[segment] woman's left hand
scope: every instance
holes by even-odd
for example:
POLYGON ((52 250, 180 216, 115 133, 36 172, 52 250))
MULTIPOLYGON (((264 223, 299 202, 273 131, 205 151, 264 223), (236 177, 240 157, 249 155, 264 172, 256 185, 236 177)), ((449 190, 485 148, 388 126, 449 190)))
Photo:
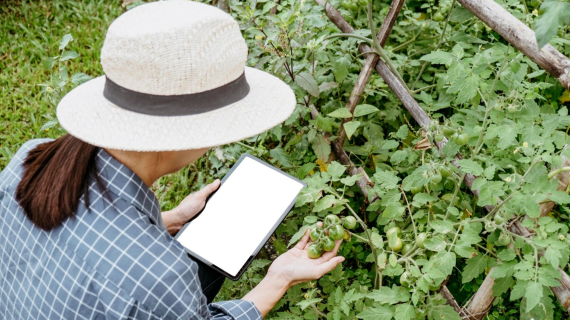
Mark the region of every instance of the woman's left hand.
POLYGON ((206 200, 210 194, 217 190, 220 185, 220 180, 218 179, 200 190, 187 196, 177 207, 170 211, 163 212, 162 215, 163 221, 169 233, 173 236, 182 228, 182 226, 204 208, 206 200))

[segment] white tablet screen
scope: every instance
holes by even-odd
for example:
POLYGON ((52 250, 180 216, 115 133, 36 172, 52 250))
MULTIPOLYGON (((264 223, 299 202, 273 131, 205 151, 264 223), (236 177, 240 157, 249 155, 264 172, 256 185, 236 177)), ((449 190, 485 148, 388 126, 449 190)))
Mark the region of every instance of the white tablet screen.
POLYGON ((201 214, 188 225, 177 239, 183 246, 215 265, 232 276, 236 276, 244 265, 302 189, 303 184, 249 157, 244 157, 242 161, 238 166, 223 183, 215 194, 209 199, 205 208, 201 214))

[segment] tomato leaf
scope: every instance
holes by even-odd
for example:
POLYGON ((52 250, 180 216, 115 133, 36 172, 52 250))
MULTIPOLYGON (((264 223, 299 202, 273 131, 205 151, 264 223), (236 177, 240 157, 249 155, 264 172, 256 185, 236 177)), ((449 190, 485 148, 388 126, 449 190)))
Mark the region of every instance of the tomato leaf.
POLYGON ((539 9, 545 11, 535 22, 534 28, 537 42, 539 49, 546 45, 557 33, 559 28, 570 23, 570 5, 567 1, 555 0, 545 0, 539 9))
POLYGON ((368 307, 361 313, 357 314, 357 318, 365 320, 391 320, 393 317, 395 308, 392 306, 379 306, 375 307, 368 307))

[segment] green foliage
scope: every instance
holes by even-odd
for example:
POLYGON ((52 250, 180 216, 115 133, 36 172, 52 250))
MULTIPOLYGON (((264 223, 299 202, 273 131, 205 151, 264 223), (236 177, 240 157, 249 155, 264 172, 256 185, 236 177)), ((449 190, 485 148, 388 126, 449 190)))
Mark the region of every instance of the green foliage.
MULTIPOLYGON (((339 249, 346 262, 321 279, 292 287, 267 318, 300 319, 461 319, 437 291, 444 280, 459 304, 465 304, 490 272, 495 281, 493 292, 497 299, 488 315, 488 319, 514 319, 530 313, 537 319, 568 319, 549 287, 558 285, 558 268, 566 269, 570 258, 568 226, 570 197, 566 190, 557 190, 558 182, 547 177, 549 171, 562 165, 562 156, 568 157, 569 95, 555 79, 507 43, 464 8, 449 0, 407 1, 384 48, 387 55, 421 106, 435 122, 423 133, 382 79, 374 71, 353 114, 345 106, 365 59, 356 49, 361 40, 353 38, 325 38, 340 31, 324 16, 323 8, 310 1, 249 0, 229 3, 249 47, 248 64, 276 75, 291 86, 297 96, 297 109, 285 123, 239 143, 213 148, 208 154, 180 172, 164 177, 153 186, 165 211, 175 206, 189 193, 224 175, 244 151, 255 155, 304 180, 308 186, 300 194, 292 211, 239 282, 227 281, 217 299, 239 299, 261 281, 269 263, 329 214, 360 217, 356 228, 339 249), (352 161, 372 179, 366 197, 355 182, 363 175, 351 176, 345 165, 331 160, 331 142, 336 140, 341 127, 348 134, 343 147, 352 161), (526 238, 510 232, 509 225, 516 218, 532 233, 526 238), (551 214, 541 218, 540 204, 550 199, 557 204, 551 214), (476 176, 471 189, 479 191, 477 197, 461 182, 467 172, 476 176), (445 136, 450 140, 440 153, 433 146, 433 141, 445 136), (402 232, 395 237, 386 235, 394 226, 402 232), (312 118, 311 107, 321 114, 312 118), (454 161, 459 151, 464 159, 454 161), (495 206, 490 214, 484 206, 495 206)), ((19 145, 30 138, 62 135, 54 114, 57 98, 80 82, 102 74, 98 56, 106 27, 122 10, 118 3, 98 2, 41 1, 1 7, 0 22, 3 27, 0 44, 1 85, 0 123, 5 130, 0 131, 0 168, 4 167, 19 145)), ((566 2, 555 0, 533 3, 515 0, 502 3, 506 9, 524 22, 536 26, 539 43, 551 43, 566 56, 570 55, 566 2), (543 11, 538 19, 531 11, 540 7, 543 11)), ((330 0, 361 37, 371 37, 364 5, 330 0)), ((390 2, 372 1, 375 30, 379 29, 390 2)))

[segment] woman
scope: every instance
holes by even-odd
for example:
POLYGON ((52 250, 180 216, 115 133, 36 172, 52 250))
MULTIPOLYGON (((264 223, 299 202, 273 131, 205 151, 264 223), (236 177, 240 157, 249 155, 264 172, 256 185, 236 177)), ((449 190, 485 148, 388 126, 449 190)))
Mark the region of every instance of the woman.
POLYGON ((257 287, 240 300, 208 304, 203 289, 213 298, 224 278, 190 259, 181 245, 173 237, 183 224, 201 210, 208 195, 219 186, 219 180, 188 197, 174 210, 161 213, 159 203, 149 188, 159 177, 179 170, 200 157, 212 146, 225 144, 258 134, 287 119, 294 109, 296 100, 290 88, 278 79, 261 71, 245 67, 247 49, 237 23, 228 15, 213 7, 191 1, 164 1, 143 5, 125 13, 110 25, 102 50, 101 61, 105 75, 77 87, 64 97, 57 108, 57 118, 69 134, 56 140, 36 140, 25 143, 0 176, 0 319, 196 319, 258 319, 266 315, 291 285, 321 277, 345 259, 336 256, 340 241, 333 251, 314 261, 307 256, 308 234, 292 249, 273 262, 266 276, 257 287))

